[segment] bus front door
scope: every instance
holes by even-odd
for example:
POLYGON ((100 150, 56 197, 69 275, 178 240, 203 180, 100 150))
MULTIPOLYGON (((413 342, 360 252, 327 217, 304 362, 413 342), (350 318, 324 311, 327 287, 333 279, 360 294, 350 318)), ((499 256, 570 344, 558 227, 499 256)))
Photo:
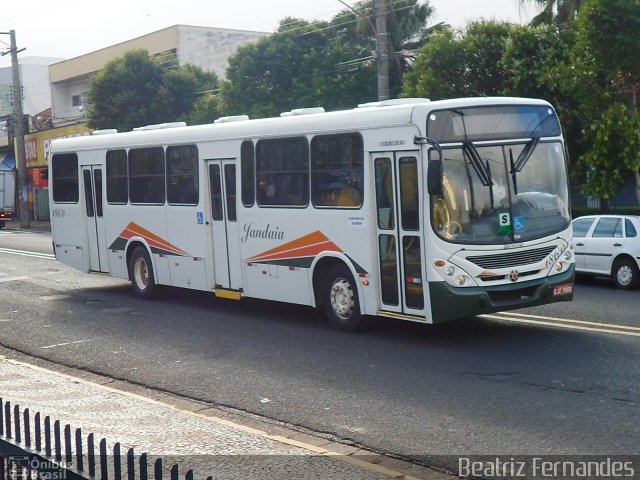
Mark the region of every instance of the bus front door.
POLYGON ((85 222, 88 241, 89 259, 90 263, 89 268, 90 271, 107 273, 109 272, 105 234, 105 227, 103 215, 103 170, 101 166, 91 165, 81 165, 83 179, 82 184, 84 192, 85 210, 85 222))
POLYGON ((423 263, 424 254, 423 241, 422 167, 418 151, 409 152, 381 153, 373 154, 375 177, 379 271, 379 292, 382 312, 395 313, 403 317, 419 321, 426 321, 425 308, 425 269, 423 263))
POLYGON ((233 298, 239 298, 242 290, 242 282, 239 241, 239 230, 236 211, 236 165, 235 160, 212 160, 207 163, 209 183, 210 201, 210 224, 212 229, 215 290, 217 296, 233 298))

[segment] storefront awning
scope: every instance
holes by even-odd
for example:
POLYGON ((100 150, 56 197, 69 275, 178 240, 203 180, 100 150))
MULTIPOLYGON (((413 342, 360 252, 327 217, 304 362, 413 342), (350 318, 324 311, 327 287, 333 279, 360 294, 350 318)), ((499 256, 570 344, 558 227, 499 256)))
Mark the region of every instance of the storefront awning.
POLYGON ((13 154, 0 154, 0 170, 6 171, 7 170, 15 170, 16 165, 15 158, 13 154))

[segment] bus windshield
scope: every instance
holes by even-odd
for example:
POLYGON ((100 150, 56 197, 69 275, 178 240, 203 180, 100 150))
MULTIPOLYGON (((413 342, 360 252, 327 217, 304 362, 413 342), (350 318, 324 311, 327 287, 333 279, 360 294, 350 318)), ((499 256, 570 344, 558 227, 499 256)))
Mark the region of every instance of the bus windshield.
POLYGON ((467 244, 502 244, 531 240, 558 232, 568 227, 570 216, 563 147, 560 141, 541 141, 537 136, 526 140, 499 144, 475 144, 470 141, 443 149, 443 194, 432 196, 432 225, 439 237, 452 242, 467 244))

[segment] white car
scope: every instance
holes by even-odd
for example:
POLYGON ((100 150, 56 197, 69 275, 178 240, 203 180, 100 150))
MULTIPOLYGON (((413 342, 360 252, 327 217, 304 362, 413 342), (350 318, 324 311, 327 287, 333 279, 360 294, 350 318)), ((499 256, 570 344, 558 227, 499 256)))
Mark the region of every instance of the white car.
POLYGON ((576 264, 576 272, 580 274, 602 275, 611 277, 619 289, 632 289, 640 286, 640 217, 628 215, 590 215, 577 218, 573 220, 573 235, 575 244, 576 264))

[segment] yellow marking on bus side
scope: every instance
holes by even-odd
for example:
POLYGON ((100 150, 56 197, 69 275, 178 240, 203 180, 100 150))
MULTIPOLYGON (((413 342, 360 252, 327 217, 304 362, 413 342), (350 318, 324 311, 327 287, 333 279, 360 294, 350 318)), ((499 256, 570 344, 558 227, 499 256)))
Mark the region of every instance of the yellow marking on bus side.
POLYGON ((385 316, 395 318, 403 319, 420 322, 426 322, 426 318, 421 316, 414 315, 397 312, 393 312, 381 310, 377 312, 379 316, 385 316))
MULTIPOLYGON (((482 314, 481 317, 501 320, 518 323, 549 326, 573 330, 586 331, 602 333, 607 333, 616 335, 635 336, 640 337, 640 332, 616 330, 612 328, 597 328, 563 323, 559 318, 556 322, 550 321, 545 321, 522 318, 516 318, 504 316, 482 314)), ((617 326, 617 328, 626 328, 622 326, 617 326)))
POLYGON ((241 296, 240 292, 227 290, 217 289, 214 292, 216 296, 217 297, 235 300, 240 300, 241 296))

